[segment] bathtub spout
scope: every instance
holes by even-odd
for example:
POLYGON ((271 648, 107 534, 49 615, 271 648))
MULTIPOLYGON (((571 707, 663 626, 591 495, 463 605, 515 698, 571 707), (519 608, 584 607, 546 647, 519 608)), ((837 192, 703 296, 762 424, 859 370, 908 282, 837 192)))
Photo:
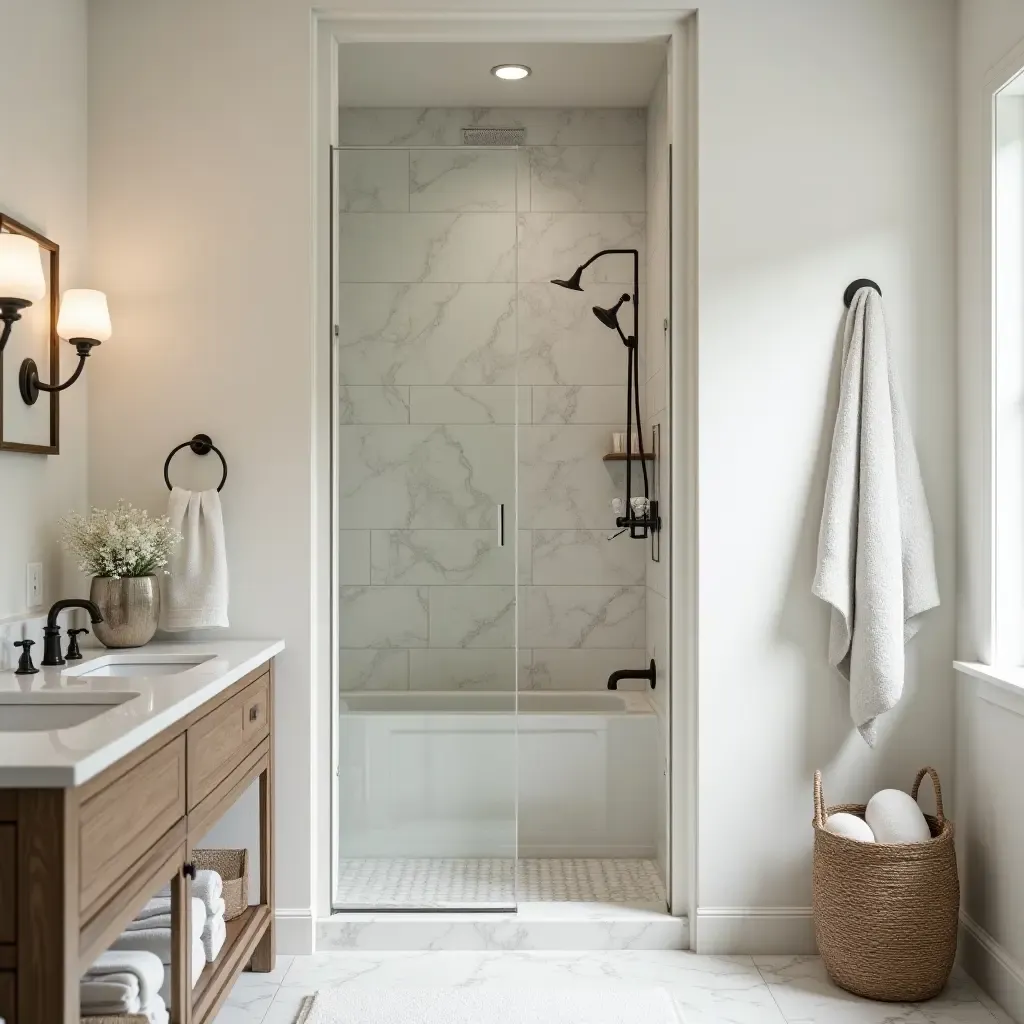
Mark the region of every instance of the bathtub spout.
POLYGON ((629 679, 639 679, 648 681, 653 690, 656 685, 656 664, 653 658, 649 663, 649 668, 644 670, 630 670, 628 669, 613 671, 608 678, 607 687, 610 690, 617 690, 619 681, 629 679))

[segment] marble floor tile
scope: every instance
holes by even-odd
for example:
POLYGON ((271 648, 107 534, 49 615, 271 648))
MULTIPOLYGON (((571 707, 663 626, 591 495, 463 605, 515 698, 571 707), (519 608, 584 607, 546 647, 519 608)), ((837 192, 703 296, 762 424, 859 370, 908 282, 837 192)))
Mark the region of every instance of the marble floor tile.
POLYGON ((303 999, 319 989, 347 985, 377 987, 549 987, 663 987, 672 995, 684 1024, 987 1024, 1009 1020, 986 1008, 974 983, 957 971, 945 992, 937 999, 923 1004, 886 1004, 857 999, 829 983, 819 957, 703 956, 682 951, 650 950, 619 950, 590 952, 379 952, 327 953, 279 959, 274 975, 243 975, 217 1019, 217 1024, 292 1024, 303 999))

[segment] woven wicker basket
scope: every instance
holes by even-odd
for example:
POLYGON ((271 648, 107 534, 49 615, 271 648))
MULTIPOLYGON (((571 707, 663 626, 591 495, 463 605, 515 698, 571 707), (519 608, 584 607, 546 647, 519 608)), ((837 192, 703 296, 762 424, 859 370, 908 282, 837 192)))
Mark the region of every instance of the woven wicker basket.
POLYGON ((192 861, 197 870, 212 870, 220 874, 223 881, 223 898, 225 902, 225 920, 233 920, 248 909, 248 851, 244 849, 193 849, 192 861))
POLYGON ((120 1015, 84 1016, 80 1018, 82 1024, 151 1024, 149 1016, 138 1014, 122 1014, 120 1015))
POLYGON ((931 998, 943 990, 953 966, 957 943, 959 889, 952 823, 944 817, 940 782, 936 771, 930 767, 919 770, 910 794, 916 801, 922 777, 929 774, 935 791, 936 815, 925 815, 933 838, 926 842, 907 844, 864 843, 826 831, 825 822, 829 815, 841 811, 864 817, 864 804, 824 805, 820 771, 814 775, 814 806, 813 907, 817 944, 830 978, 839 986, 862 997, 885 1001, 913 1002, 931 998))

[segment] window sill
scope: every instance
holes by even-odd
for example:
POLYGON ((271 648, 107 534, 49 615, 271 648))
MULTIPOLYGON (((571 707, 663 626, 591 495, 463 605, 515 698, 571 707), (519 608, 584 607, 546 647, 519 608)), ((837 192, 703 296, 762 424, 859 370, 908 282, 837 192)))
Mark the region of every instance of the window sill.
POLYGON ((1024 667, 1008 666, 995 666, 974 662, 954 661, 954 668, 959 673, 979 681, 977 688, 978 694, 984 700, 1024 717, 1024 667))

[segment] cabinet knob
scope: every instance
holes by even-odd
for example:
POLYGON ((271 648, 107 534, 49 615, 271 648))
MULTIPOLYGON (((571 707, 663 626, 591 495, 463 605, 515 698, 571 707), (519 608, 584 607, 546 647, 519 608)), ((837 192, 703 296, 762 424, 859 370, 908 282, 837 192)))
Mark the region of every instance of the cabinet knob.
POLYGON ((196 876, 196 868, 194 863, 189 862, 184 865, 182 871, 184 876, 194 880, 196 876))
POLYGON ((254 722, 258 720, 260 711, 259 705, 253 705, 249 710, 249 721, 254 722))

